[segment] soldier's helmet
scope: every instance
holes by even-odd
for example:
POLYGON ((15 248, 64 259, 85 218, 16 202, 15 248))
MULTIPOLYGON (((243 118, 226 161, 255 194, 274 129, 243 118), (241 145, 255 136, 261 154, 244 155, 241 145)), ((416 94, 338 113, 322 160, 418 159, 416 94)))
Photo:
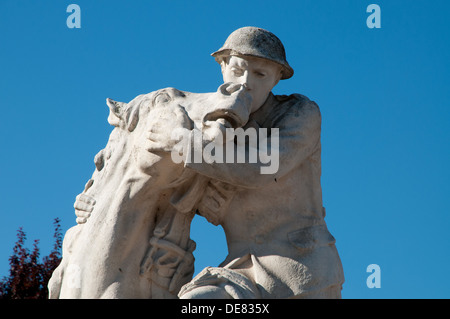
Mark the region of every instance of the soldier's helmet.
POLYGON ((279 38, 269 31, 255 27, 243 27, 232 32, 227 39, 222 47, 217 51, 211 54, 219 64, 221 63, 224 57, 232 55, 243 56, 251 56, 266 59, 277 63, 282 66, 282 79, 287 79, 293 76, 294 72, 292 68, 287 61, 284 47, 279 38))

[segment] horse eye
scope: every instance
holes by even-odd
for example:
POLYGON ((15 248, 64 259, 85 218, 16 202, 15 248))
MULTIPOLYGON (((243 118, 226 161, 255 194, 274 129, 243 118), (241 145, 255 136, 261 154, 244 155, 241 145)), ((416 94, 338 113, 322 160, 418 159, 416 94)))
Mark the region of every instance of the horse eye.
POLYGON ((166 93, 161 93, 157 95, 154 100, 154 104, 165 103, 169 102, 171 100, 170 96, 166 93))
POLYGON ((94 158, 94 162, 96 167, 98 171, 101 171, 103 169, 104 165, 104 150, 101 150, 94 158))

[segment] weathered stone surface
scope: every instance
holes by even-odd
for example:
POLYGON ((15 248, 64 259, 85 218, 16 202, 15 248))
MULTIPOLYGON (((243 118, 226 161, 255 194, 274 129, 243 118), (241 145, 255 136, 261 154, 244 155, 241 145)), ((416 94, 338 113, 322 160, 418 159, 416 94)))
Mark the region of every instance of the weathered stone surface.
POLYGON ((63 261, 54 273, 49 284, 50 298, 249 298, 340 298, 344 275, 334 238, 327 229, 321 191, 321 114, 318 105, 301 94, 277 97, 270 92, 280 80, 290 78, 294 72, 287 62, 283 45, 275 35, 263 29, 248 27, 233 32, 221 49, 213 54, 221 67, 224 83, 214 93, 191 93, 169 88, 139 96, 129 103, 106 101, 110 109, 109 123, 115 127, 105 148, 95 158, 96 170, 74 204, 78 224, 66 233, 63 250, 63 261), (228 255, 221 265, 204 269, 192 280, 195 244, 190 238, 190 223, 195 213, 202 215, 210 222, 223 227, 227 238, 228 255))

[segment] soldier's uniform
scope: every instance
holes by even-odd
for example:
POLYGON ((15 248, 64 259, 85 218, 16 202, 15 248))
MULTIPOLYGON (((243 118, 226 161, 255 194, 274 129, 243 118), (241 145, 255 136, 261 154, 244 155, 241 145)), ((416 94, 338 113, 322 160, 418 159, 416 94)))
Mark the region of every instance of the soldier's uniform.
MULTIPOLYGON (((260 174, 261 163, 204 163, 186 162, 185 166, 218 182, 213 185, 218 191, 230 198, 225 209, 212 210, 207 207, 199 207, 200 213, 214 223, 222 225, 227 239, 229 254, 220 267, 208 267, 182 288, 179 296, 183 298, 231 297, 238 298, 293 298, 297 297, 326 298, 340 298, 344 278, 342 266, 335 244, 335 240, 328 230, 324 220, 325 212, 323 207, 320 181, 321 171, 321 145, 320 141, 321 115, 317 104, 303 95, 277 96, 270 94, 264 105, 251 115, 246 128, 279 128, 279 170, 274 174, 260 174)), ((222 55, 231 54, 266 58, 283 66, 283 79, 289 78, 294 73, 286 61, 283 45, 271 32, 257 28, 248 27, 237 30, 230 36, 222 49, 213 54, 220 63, 222 55)))

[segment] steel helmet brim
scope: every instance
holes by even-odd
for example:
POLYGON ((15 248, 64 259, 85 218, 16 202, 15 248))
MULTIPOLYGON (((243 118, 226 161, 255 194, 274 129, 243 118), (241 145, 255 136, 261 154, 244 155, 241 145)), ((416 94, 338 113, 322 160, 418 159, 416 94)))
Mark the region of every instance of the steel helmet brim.
POLYGON ((231 33, 221 48, 211 54, 219 64, 225 56, 247 56, 265 59, 281 65, 282 69, 282 79, 287 79, 293 76, 294 71, 287 61, 284 47, 281 41, 272 33, 263 29, 255 27, 243 27, 231 33))

